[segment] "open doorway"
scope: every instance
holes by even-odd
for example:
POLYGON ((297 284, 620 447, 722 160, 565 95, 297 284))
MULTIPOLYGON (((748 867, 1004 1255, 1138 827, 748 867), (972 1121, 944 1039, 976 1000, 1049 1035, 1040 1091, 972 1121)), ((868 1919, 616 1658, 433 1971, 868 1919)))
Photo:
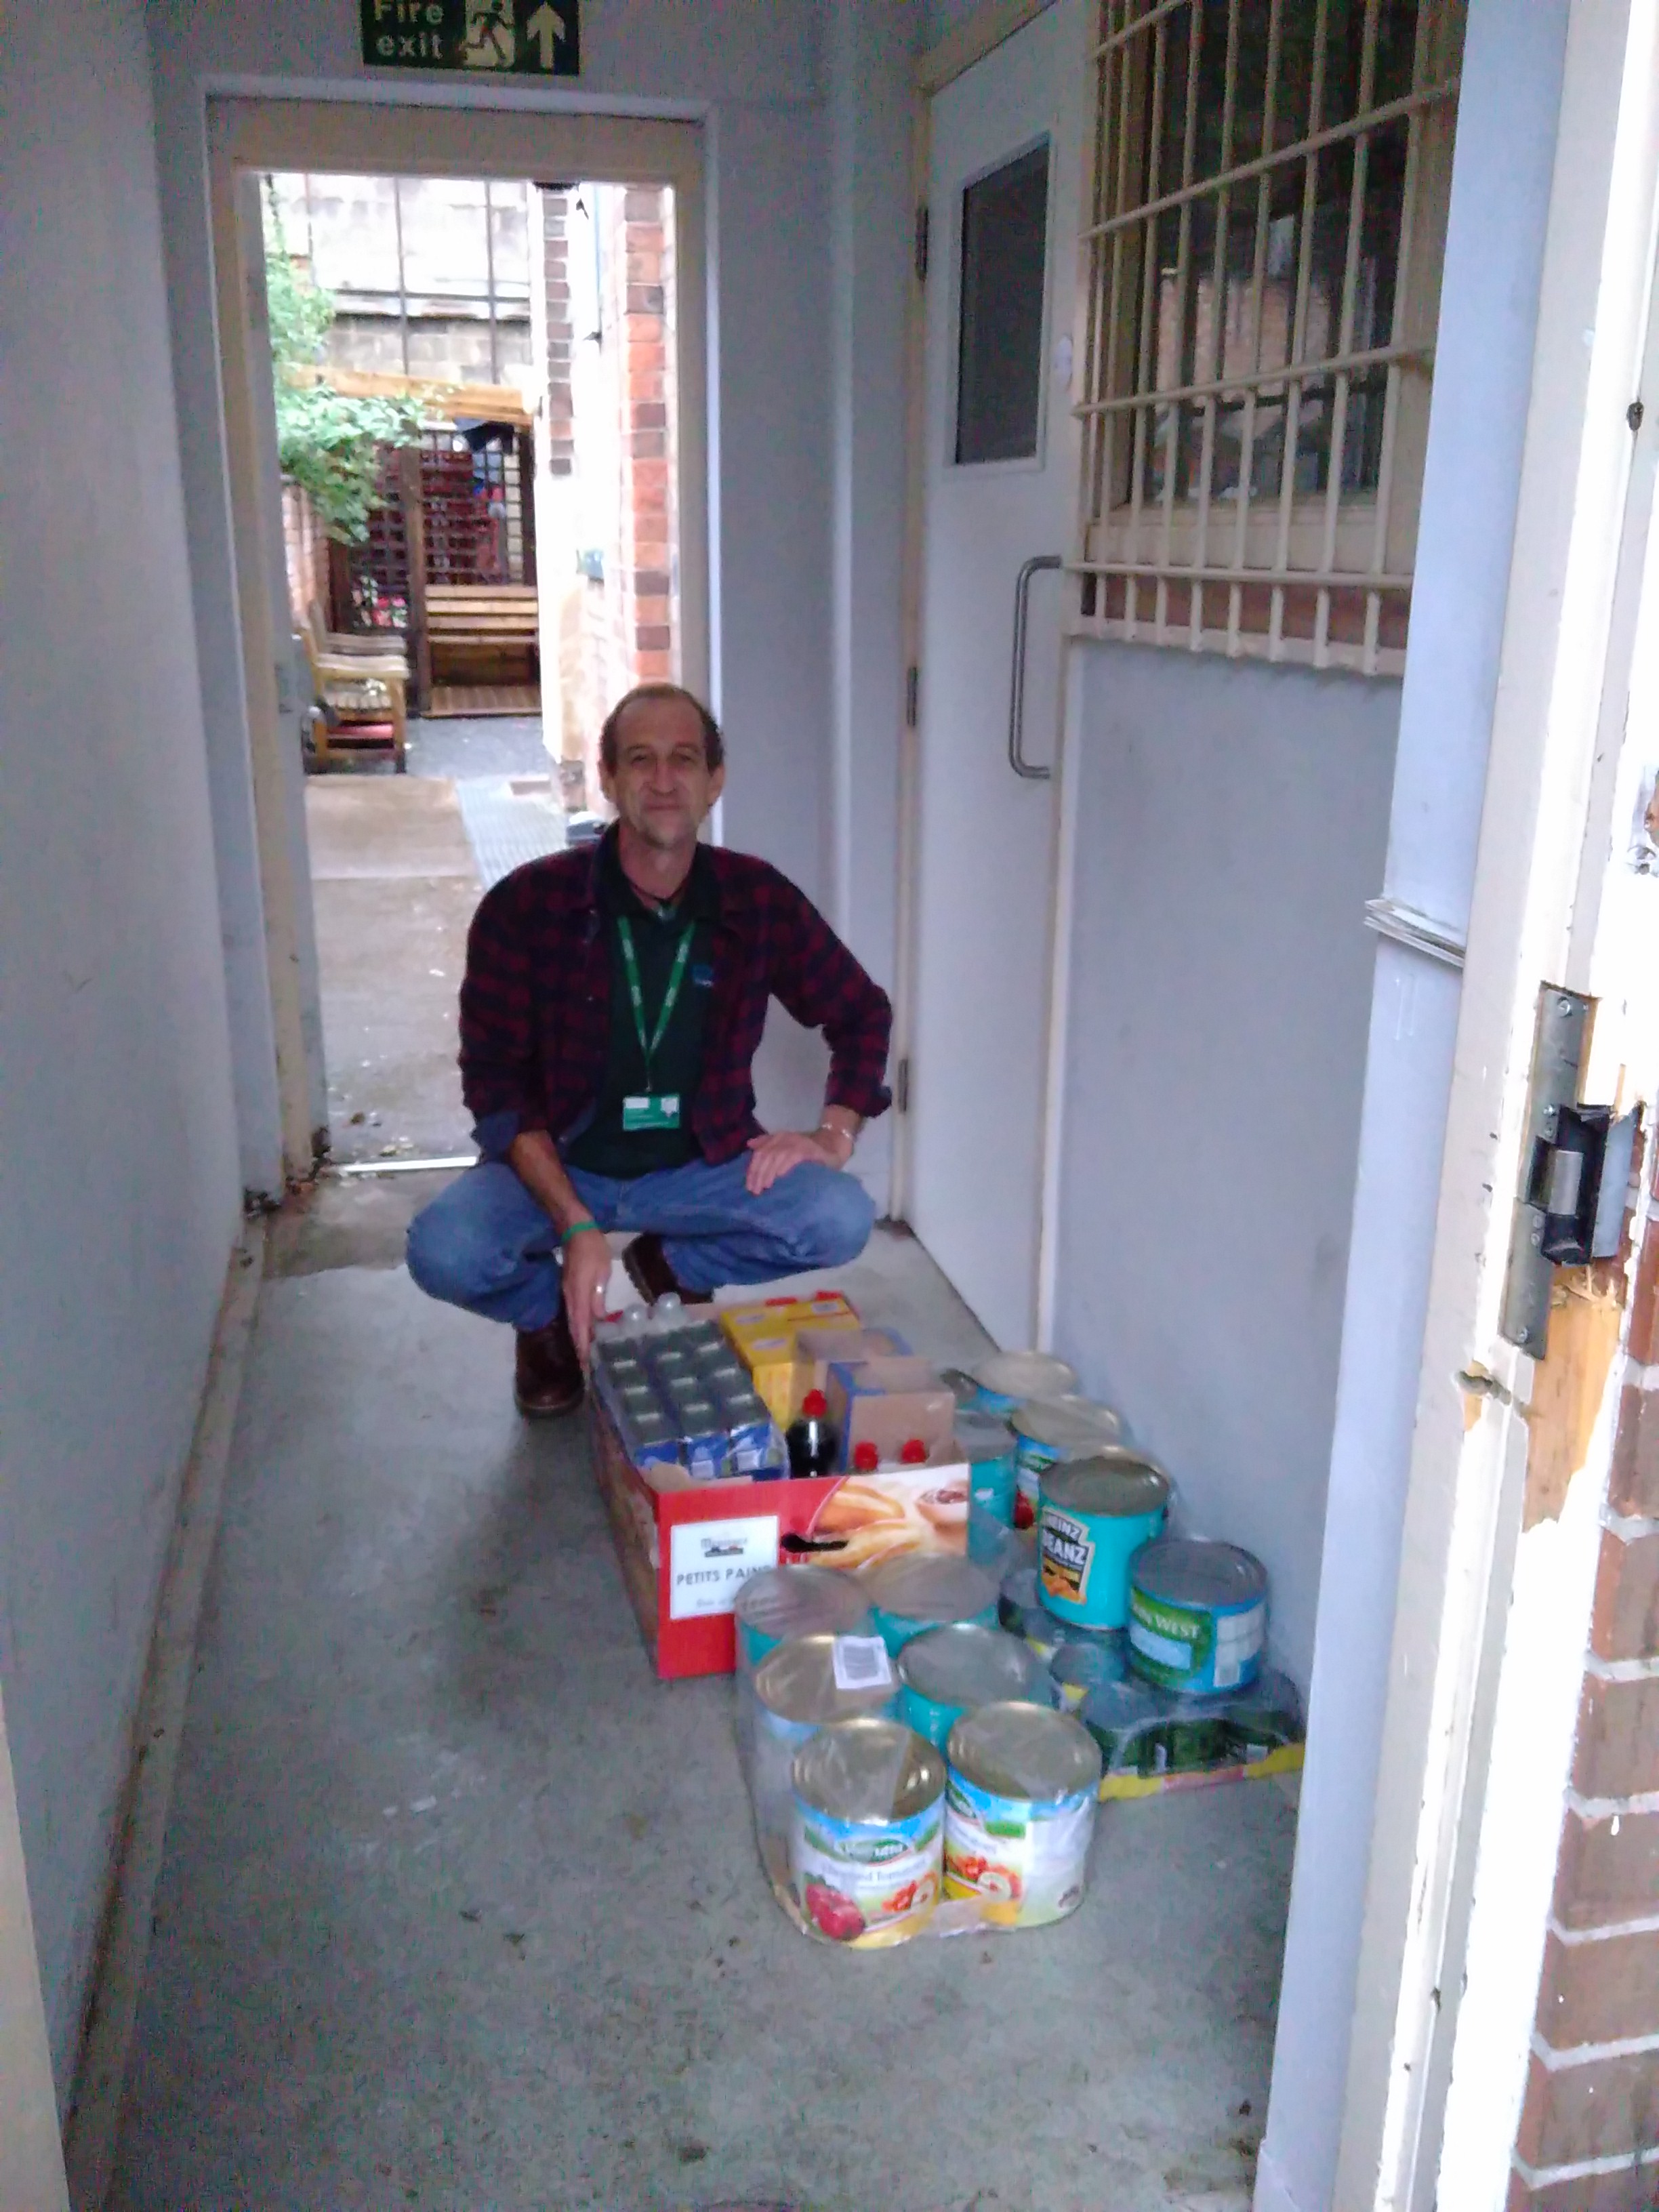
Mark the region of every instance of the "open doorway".
POLYGON ((253 173, 270 333, 270 385, 255 362, 256 442, 276 476, 283 553, 276 618, 289 625, 315 962, 317 1149, 349 1170, 465 1160, 472 1151, 456 1064, 457 997, 471 917, 481 895, 517 865, 597 836, 606 811, 598 776, 599 732, 611 703, 637 681, 683 676, 690 663, 682 575, 678 187, 668 177, 533 178, 276 165, 253 173))

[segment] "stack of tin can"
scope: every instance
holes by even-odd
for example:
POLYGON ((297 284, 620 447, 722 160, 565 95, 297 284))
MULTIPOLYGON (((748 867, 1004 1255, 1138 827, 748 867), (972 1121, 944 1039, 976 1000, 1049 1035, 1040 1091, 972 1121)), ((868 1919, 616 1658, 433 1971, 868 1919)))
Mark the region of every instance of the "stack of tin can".
POLYGON ((1075 1719, 1051 1707, 1042 1662, 1020 1639, 987 1622, 995 1606, 995 1583, 967 1560, 920 1559, 796 1583, 811 1570, 786 1568, 753 1577, 738 1599, 739 1728, 763 1859, 780 1901, 798 1925, 816 1938, 873 1948, 907 1940, 934 1923, 942 1898, 949 1917, 1023 1928, 1060 1917, 1081 1903, 1102 1765, 1097 1746, 1075 1719), (811 1620, 809 1632, 774 1638, 772 1632, 811 1620), (869 1606, 865 1620, 855 1620, 852 1589, 869 1606), (831 1608, 850 1625, 817 1626, 831 1608), (838 1583, 849 1593, 834 1600, 822 1584, 838 1583))

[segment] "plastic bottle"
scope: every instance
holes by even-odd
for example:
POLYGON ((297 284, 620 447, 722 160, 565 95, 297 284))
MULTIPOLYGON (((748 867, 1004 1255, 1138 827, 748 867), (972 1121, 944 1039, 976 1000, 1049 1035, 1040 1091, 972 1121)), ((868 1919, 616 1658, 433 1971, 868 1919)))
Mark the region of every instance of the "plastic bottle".
POLYGON ((853 1463, 854 1471, 860 1474, 876 1473, 879 1465, 879 1454, 874 1442, 864 1441, 854 1447, 853 1463))
POLYGON ((899 1459, 901 1466, 925 1465, 928 1457, 928 1449, 921 1438, 913 1437, 907 1440, 900 1449, 899 1459))
POLYGON ((800 1478, 823 1476, 833 1472, 839 1445, 839 1433, 828 1419, 828 1406, 824 1393, 816 1389, 805 1393, 799 1414, 785 1432, 791 1477, 800 1478))

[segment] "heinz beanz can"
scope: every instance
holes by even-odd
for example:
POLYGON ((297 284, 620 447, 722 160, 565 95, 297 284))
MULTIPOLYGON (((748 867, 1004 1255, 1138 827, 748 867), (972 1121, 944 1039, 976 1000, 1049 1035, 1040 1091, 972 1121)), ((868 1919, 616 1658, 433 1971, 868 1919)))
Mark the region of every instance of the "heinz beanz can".
POLYGON ((873 1948, 902 1941, 923 1927, 940 1894, 945 1763, 938 1751, 899 1722, 856 1718, 826 1725, 798 1753, 793 1765, 793 1808, 789 1859, 791 1894, 807 1932, 820 1939, 873 1948))
POLYGON ((1130 1562, 1135 1553, 1162 1532, 1172 1486, 1162 1470, 1137 1454, 1119 1449, 1049 1467, 1042 1476, 1038 1512, 1038 1566, 1041 1601, 1061 1619, 1091 1629, 1117 1630, 1127 1625, 1130 1609, 1130 1562))
POLYGON ((1255 1679, 1266 1639, 1268 1577, 1261 1562, 1247 1552, 1224 1543, 1168 1539, 1146 1547, 1133 1562, 1128 1627, 1131 1666, 1138 1674, 1161 1687, 1192 1696, 1238 1689, 1255 1679))
POLYGON ((934 1746, 943 1747, 957 1717, 984 1705, 1012 1699, 1035 1701, 1042 1694, 1043 1668, 1041 1660, 1022 1640, 1003 1630, 969 1622, 928 1629, 905 1644, 896 1660, 900 1685, 899 1717, 934 1746))
POLYGON ((1060 1462, 1088 1456, 1119 1444, 1122 1421, 1114 1409, 1080 1395, 1072 1395, 1024 1404, 1010 1417, 1016 1440, 1015 1526, 1024 1528, 1035 1526, 1041 1480, 1048 1468, 1060 1462))
POLYGON ((946 1898, 979 1898, 987 1920, 1007 1927, 1034 1927, 1064 1917, 1082 1903, 1102 1768, 1101 1749, 1088 1731, 1071 1717, 1031 1703, 1012 1701, 984 1706, 955 1723, 948 1741, 944 1887, 946 1898))

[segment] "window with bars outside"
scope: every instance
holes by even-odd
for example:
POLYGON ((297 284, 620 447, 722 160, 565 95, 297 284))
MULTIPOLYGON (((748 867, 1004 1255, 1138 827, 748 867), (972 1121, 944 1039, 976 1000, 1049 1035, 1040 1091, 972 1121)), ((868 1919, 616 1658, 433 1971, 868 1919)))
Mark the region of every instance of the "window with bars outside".
POLYGON ((1094 58, 1093 161, 1085 219, 1081 395, 1080 620, 1085 633, 1388 675, 1403 665, 1437 313, 1463 18, 1462 0, 1101 0, 1094 58))

